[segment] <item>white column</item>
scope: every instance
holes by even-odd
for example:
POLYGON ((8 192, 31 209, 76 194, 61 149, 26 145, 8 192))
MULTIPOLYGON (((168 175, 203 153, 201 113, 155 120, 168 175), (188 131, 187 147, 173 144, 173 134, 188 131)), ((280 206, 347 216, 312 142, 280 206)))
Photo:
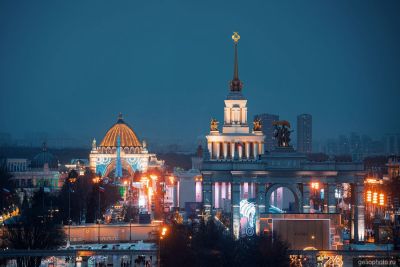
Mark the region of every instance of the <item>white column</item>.
POLYGON ((244 184, 243 182, 243 198, 245 199, 249 198, 249 185, 246 181, 244 184))
POLYGON ((245 148, 246 152, 245 151, 246 154, 245 156, 248 160, 250 157, 250 144, 252 143, 246 142, 245 144, 245 148))
POLYGON ((233 142, 230 143, 231 147, 231 158, 234 159, 235 157, 235 143, 233 142))
POLYGON ((231 199, 231 183, 228 183, 227 187, 228 185, 228 191, 227 194, 228 192, 227 197, 230 201, 231 199))
POLYGON ((208 150, 210 157, 210 159, 213 158, 212 143, 213 142, 208 142, 208 150))
POLYGON ((219 184, 220 183, 216 182, 214 184, 214 206, 215 208, 219 208, 219 184))
POLYGON ((355 185, 355 203, 355 219, 354 217, 355 229, 356 233, 355 240, 356 242, 360 242, 364 241, 365 223, 365 216, 364 195, 364 183, 360 183, 355 185))
POLYGON ((259 143, 255 142, 253 144, 254 158, 257 159, 258 157, 258 144, 259 143))
POLYGON ((246 122, 246 112, 245 108, 241 108, 241 124, 245 124, 246 122))
POLYGON ((222 198, 222 184, 221 182, 217 183, 219 184, 219 208, 223 208, 222 203, 223 205, 222 198))
POLYGON ((239 239, 240 229, 240 188, 239 183, 235 182, 234 181, 231 185, 232 198, 231 202, 232 204, 232 232, 235 239, 239 239))
POLYGON ((227 159, 228 147, 228 146, 227 142, 224 142, 223 145, 223 155, 224 159, 227 159))
POLYGON ((230 108, 225 107, 224 110, 224 116, 225 114, 224 119, 225 123, 228 124, 230 123, 230 108))
POLYGON ((213 143, 215 144, 216 148, 216 159, 220 159, 220 143, 218 142, 213 143))
POLYGON ((262 145, 262 144, 260 141, 258 144, 258 155, 263 154, 262 145))
POLYGON ((226 185, 227 187, 226 183, 227 184, 226 182, 222 182, 222 187, 221 196, 222 198, 227 199, 227 194, 226 185))
POLYGON ((241 159, 242 159, 243 151, 243 146, 241 143, 238 147, 238 158, 241 159))
POLYGON ((196 202, 202 202, 202 191, 201 182, 197 182, 195 183, 196 189, 195 187, 196 197, 196 202))
POLYGON ((220 205, 222 209, 224 209, 224 205, 225 201, 224 199, 226 199, 226 189, 225 182, 221 182, 220 185, 221 190, 220 191, 220 205))
POLYGON ((264 142, 261 142, 261 150, 260 154, 263 155, 265 150, 265 146, 264 142))

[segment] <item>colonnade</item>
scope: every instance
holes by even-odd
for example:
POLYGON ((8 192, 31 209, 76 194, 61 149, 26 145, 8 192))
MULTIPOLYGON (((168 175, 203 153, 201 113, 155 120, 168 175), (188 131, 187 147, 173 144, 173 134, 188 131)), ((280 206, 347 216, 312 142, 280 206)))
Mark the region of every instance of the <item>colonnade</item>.
MULTIPOLYGON (((232 230, 235 237, 239 237, 240 225, 240 201, 244 199, 256 199, 255 204, 258 216, 263 213, 268 213, 269 203, 269 198, 272 192, 280 186, 289 188, 293 193, 298 203, 299 213, 311 213, 310 205, 311 185, 309 180, 303 183, 287 184, 258 182, 224 181, 212 181, 205 176, 203 179, 203 202, 206 213, 212 214, 213 209, 229 209, 232 214, 232 230), (230 201, 225 206, 223 201, 230 201), (294 192, 293 188, 297 190, 294 192)), ((351 236, 354 241, 364 241, 364 196, 363 198, 364 187, 363 183, 352 183, 352 193, 354 196, 352 206, 352 215, 351 236)), ((322 184, 325 190, 325 201, 323 213, 336 213, 337 201, 335 197, 335 189, 337 184, 333 182, 322 184)))
POLYGON ((228 142, 222 141, 220 142, 208 142, 208 151, 210 151, 210 159, 222 159, 226 160, 229 159, 239 159, 237 160, 246 159, 257 159, 259 154, 263 154, 264 148, 264 142, 228 142))

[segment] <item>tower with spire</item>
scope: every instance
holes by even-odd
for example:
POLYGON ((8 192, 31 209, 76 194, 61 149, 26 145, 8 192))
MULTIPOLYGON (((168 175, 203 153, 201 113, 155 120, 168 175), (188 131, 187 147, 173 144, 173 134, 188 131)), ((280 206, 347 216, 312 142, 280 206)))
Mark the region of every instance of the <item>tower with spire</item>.
POLYGON ((242 92, 243 84, 239 77, 238 50, 238 43, 240 39, 240 35, 235 31, 232 36, 232 39, 234 43, 234 65, 233 78, 230 82, 229 91, 227 97, 224 101, 225 105, 224 110, 224 120, 222 130, 222 132, 219 131, 217 120, 213 119, 210 126, 210 133, 207 137, 208 147, 208 151, 210 156, 210 160, 256 160, 260 154, 264 154, 264 147, 263 134, 260 129, 255 127, 251 131, 248 124, 247 101, 242 92))

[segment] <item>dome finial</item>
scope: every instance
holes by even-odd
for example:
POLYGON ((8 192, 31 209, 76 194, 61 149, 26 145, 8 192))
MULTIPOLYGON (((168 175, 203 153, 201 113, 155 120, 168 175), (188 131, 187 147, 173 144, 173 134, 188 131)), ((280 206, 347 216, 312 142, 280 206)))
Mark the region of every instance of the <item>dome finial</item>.
POLYGON ((233 91, 241 91, 243 85, 239 78, 238 67, 238 57, 237 46, 238 42, 240 39, 240 35, 236 32, 233 33, 232 38, 234 42, 235 53, 234 56, 234 72, 233 79, 230 84, 230 90, 233 91))
POLYGON ((123 117, 122 112, 119 112, 117 123, 123 123, 124 121, 123 122, 123 117))

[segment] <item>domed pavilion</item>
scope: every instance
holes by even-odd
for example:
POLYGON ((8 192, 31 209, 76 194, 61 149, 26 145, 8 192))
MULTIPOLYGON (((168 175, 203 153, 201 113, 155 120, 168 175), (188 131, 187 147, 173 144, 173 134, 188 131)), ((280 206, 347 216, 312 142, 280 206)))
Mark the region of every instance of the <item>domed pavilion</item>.
POLYGON ((103 177, 120 178, 133 175, 137 171, 144 172, 151 168, 158 168, 162 167, 164 163, 156 158, 156 155, 148 152, 145 141, 141 142, 132 128, 124 120, 120 112, 117 122, 108 130, 98 147, 95 139, 93 140, 92 149, 89 156, 91 169, 103 177))

